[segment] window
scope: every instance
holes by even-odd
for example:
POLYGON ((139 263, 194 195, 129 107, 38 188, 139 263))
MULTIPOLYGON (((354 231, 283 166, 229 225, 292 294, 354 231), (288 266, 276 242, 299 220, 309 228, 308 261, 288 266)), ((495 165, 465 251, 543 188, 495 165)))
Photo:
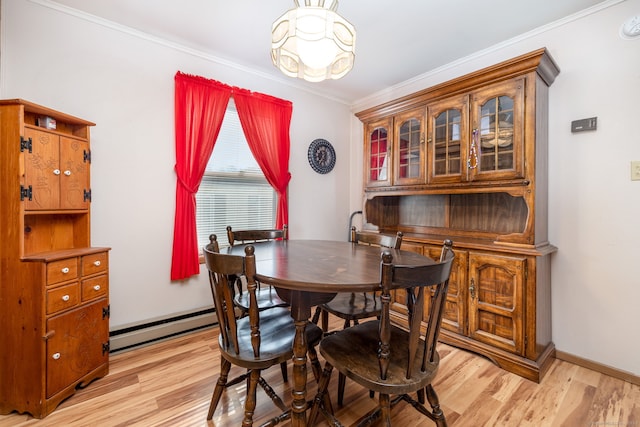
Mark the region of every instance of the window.
POLYGON ((274 227, 276 208, 276 194, 264 177, 250 150, 242 129, 238 115, 231 99, 219 135, 196 196, 196 223, 199 249, 209 243, 209 235, 213 233, 217 235, 220 247, 229 246, 225 228, 229 225, 236 229, 270 229, 274 227))

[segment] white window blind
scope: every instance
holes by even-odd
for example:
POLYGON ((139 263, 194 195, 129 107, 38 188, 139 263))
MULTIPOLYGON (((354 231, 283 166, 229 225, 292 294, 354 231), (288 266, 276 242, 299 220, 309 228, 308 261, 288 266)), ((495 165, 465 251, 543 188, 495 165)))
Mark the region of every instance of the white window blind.
POLYGON ((245 139, 237 113, 231 102, 226 112, 219 135, 196 197, 196 224, 198 236, 198 243, 200 250, 209 242, 209 234, 215 233, 221 248, 229 245, 225 228, 229 225, 236 229, 272 229, 275 224, 275 193, 264 177, 251 152, 245 139))

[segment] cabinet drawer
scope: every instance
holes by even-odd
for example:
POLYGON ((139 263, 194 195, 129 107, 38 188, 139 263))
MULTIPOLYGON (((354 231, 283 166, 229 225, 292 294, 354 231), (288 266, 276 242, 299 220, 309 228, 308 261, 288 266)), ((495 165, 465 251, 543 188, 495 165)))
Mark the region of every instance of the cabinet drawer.
POLYGON ((93 278, 87 279, 82 281, 81 290, 82 301, 84 302, 98 297, 106 295, 108 290, 108 279, 107 275, 102 275, 93 278))
POLYGON ((47 314, 51 314, 57 312, 70 308, 78 304, 80 300, 80 296, 78 282, 72 284, 63 286, 48 290, 46 296, 47 314))
POLYGON ((82 257, 82 275, 86 276, 101 272, 107 271, 108 265, 108 261, 107 252, 95 253, 97 254, 86 255, 82 257))
POLYGON ((78 258, 69 258, 61 260, 47 263, 47 284, 49 285, 75 279, 78 277, 78 258))

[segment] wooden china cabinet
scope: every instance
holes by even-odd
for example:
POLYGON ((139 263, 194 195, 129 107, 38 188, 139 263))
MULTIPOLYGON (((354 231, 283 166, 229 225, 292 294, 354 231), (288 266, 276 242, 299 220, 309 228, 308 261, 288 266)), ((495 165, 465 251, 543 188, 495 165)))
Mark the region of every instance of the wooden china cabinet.
POLYGON ((89 130, 93 123, 19 99, 0 101, 0 151, 2 160, 0 178, 0 325, 0 415, 13 411, 26 412, 37 418, 44 418, 63 400, 73 394, 75 390, 108 373, 109 331, 108 262, 109 248, 91 247, 90 230, 90 168, 91 156, 89 130))
MULTIPOLYGON (((356 114, 364 126, 364 229, 389 233, 404 232, 403 248, 437 258, 444 238, 453 239, 457 257, 452 272, 441 337, 444 342, 480 353, 505 369, 539 382, 550 366, 555 351, 551 338, 550 261, 556 248, 548 242, 547 197, 548 186, 547 167, 548 146, 547 127, 548 90, 560 70, 544 48, 529 53, 356 114)), ((396 294, 394 311, 401 312, 407 309, 403 294, 396 294)))

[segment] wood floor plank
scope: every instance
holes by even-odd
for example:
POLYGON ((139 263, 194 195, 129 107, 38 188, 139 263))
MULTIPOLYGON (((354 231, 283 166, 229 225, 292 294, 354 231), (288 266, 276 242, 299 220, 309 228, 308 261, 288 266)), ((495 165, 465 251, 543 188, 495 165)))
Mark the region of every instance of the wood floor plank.
POLYGON ((568 427, 585 425, 589 425, 589 410, 593 402, 593 399, 596 391, 596 387, 586 384, 579 380, 574 380, 571 384, 560 409, 556 415, 555 424, 562 427, 568 427))
MULTIPOLYGON (((150 345, 110 355, 110 374, 92 383, 65 401, 51 414, 42 420, 15 413, 0 417, 0 427, 176 427, 224 427, 240 425, 244 414, 245 384, 241 382, 224 393, 212 420, 207 423, 206 416, 220 364, 220 355, 217 345, 217 329, 211 328, 150 345)), ((450 427, 512 427, 516 426, 555 427, 609 426, 640 427, 640 386, 636 385, 556 359, 540 385, 500 369, 484 358, 472 353, 441 344, 439 348, 441 363, 434 385, 450 427)), ((347 379, 344 406, 337 407, 337 375, 335 371, 328 390, 337 416, 345 426, 353 426, 369 410, 375 406, 378 397, 371 399, 367 390, 347 379)), ((432 427, 433 422, 402 401, 392 412, 392 423, 397 426, 432 427)), ((274 367, 262 373, 264 377, 282 398, 287 406, 291 403, 291 383, 283 383, 279 367, 274 367)), ((277 415, 279 411, 263 391, 259 389, 254 424, 258 425, 277 415)), ((312 398, 317 384, 308 368, 308 399, 312 398)), ((343 324, 332 318, 331 328, 340 328, 343 324)), ((234 367, 231 372, 232 377, 243 371, 234 367)), ((323 419, 317 426, 327 426, 323 419)))

